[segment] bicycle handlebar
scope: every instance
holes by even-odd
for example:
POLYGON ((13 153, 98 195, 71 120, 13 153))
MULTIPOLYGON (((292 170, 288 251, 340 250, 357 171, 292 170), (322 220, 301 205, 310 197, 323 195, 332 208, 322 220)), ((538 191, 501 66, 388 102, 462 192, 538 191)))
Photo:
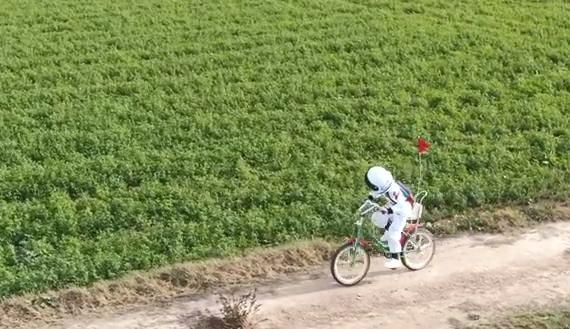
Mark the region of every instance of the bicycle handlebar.
POLYGON ((367 198, 359 208, 359 212, 363 215, 371 211, 376 210, 382 208, 378 203, 374 202, 367 198))

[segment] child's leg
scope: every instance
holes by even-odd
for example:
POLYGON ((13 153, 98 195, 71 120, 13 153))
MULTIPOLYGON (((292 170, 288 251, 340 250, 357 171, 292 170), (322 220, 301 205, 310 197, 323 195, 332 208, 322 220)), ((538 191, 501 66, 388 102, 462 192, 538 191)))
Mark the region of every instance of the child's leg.
POLYGON ((400 242, 402 236, 402 232, 406 225, 407 219, 411 213, 411 207, 400 207, 397 212, 393 214, 392 218, 392 222, 388 230, 388 245, 391 253, 391 257, 385 264, 386 267, 393 269, 400 267, 401 265, 399 254, 401 253, 402 249, 400 242))
POLYGON ((382 241, 387 241, 388 235, 388 229, 385 228, 392 219, 392 215, 388 214, 387 213, 383 214, 379 211, 372 213, 372 220, 375 225, 380 228, 385 230, 383 236, 379 239, 382 241))
POLYGON ((398 210, 394 212, 392 216, 392 222, 389 228, 388 233, 388 242, 391 253, 401 253, 402 249, 400 242, 402 235, 402 233, 407 223, 407 219, 411 216, 412 212, 412 206, 408 203, 398 205, 398 210))
POLYGON ((393 215, 391 215, 387 213, 383 214, 382 212, 378 211, 377 211, 372 214, 371 218, 373 223, 378 227, 384 229, 387 225, 392 216, 393 215))
POLYGON ((406 217, 402 216, 393 215, 391 224, 388 230, 387 239, 388 237, 388 243, 390 250, 391 254, 401 253, 402 249, 400 241, 402 232, 406 224, 406 217))
POLYGON ((394 215, 392 223, 387 231, 387 235, 388 245, 390 250, 391 256, 385 263, 385 267, 392 269, 396 269, 402 266, 399 255, 401 253, 402 249, 400 242, 402 232, 405 226, 406 222, 405 217, 394 215))

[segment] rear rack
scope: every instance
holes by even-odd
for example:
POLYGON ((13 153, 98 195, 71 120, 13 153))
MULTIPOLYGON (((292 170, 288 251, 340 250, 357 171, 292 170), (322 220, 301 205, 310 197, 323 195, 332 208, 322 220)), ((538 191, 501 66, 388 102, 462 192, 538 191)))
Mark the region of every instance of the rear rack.
POLYGON ((416 200, 413 205, 412 209, 412 213, 411 217, 407 220, 409 223, 418 224, 422 216, 424 207, 423 205, 423 201, 428 194, 428 192, 426 191, 420 191, 416 196, 416 200))

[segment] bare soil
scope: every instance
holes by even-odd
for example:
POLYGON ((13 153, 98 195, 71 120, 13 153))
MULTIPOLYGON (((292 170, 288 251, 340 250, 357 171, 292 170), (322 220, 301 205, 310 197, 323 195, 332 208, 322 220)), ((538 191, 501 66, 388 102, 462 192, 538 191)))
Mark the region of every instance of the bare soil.
MULTIPOLYGON (((437 240, 437 251, 432 263, 423 270, 412 272, 404 268, 394 271, 383 268, 383 258, 374 258, 369 275, 357 287, 340 287, 332 278, 326 264, 310 273, 290 275, 288 283, 261 286, 257 295, 261 308, 260 316, 267 319, 258 328, 286 329, 357 328, 459 328, 489 319, 505 312, 530 307, 544 308, 570 303, 570 222, 543 224, 527 231, 505 235, 478 234, 437 240)), ((179 298, 168 304, 145 306, 115 313, 95 313, 66 318, 44 325, 30 322, 28 328, 105 329, 172 329, 187 328, 197 314, 206 310, 217 313, 216 294, 199 299, 179 298)))

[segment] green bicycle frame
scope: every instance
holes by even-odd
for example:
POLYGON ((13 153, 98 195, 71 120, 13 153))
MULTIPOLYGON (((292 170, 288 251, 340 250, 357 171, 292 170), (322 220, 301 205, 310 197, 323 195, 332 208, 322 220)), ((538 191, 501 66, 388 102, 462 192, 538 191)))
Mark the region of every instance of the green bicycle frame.
MULTIPOLYGON (((353 251, 358 246, 362 247, 369 250, 371 249, 387 256, 390 252, 388 244, 381 241, 376 236, 372 237, 372 241, 368 241, 363 237, 362 224, 369 214, 382 208, 380 205, 368 199, 366 199, 363 204, 358 208, 357 219, 355 223, 356 227, 356 233, 350 241, 353 242, 353 251)), ((418 205, 420 206, 419 212, 411 222, 416 222, 414 223, 410 223, 410 230, 404 228, 402 244, 416 231, 417 227, 420 227, 419 219, 421 218, 422 202, 427 194, 426 190, 418 193, 419 198, 420 196, 418 205)), ((403 256, 403 250, 400 255, 403 256)), ((412 245, 416 246, 412 241, 412 245)))
MULTIPOLYGON (((373 202, 367 199, 359 209, 358 219, 355 223, 355 231, 356 231, 351 240, 353 244, 353 250, 357 250, 359 247, 365 249, 372 249, 375 251, 386 255, 389 251, 389 247, 387 243, 383 243, 380 239, 376 237, 372 237, 372 241, 368 241, 368 240, 364 238, 362 226, 364 221, 368 214, 377 210, 381 208, 378 204, 373 202)), ((353 258, 352 262, 354 262, 354 253, 353 258)))

